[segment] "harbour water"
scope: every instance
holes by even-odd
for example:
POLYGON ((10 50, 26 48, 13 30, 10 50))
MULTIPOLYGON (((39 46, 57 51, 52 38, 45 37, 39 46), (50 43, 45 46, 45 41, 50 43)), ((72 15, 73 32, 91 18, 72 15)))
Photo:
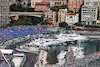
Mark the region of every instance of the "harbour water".
MULTIPOLYGON (((86 56, 94 53, 99 51, 100 49, 100 39, 90 39, 89 41, 85 43, 81 43, 80 46, 83 47, 84 47, 84 55, 86 56)), ((60 50, 64 50, 65 47, 68 47, 66 46, 52 46, 52 47, 48 52, 48 59, 49 63, 53 64, 58 62, 56 56, 57 58, 57 56, 60 52, 60 50)), ((74 45, 75 46, 76 45, 77 46, 79 45, 75 44, 74 45)), ((69 45, 72 45, 73 46, 72 44, 69 45)))
POLYGON ((80 45, 84 47, 84 55, 89 55, 94 53, 100 51, 100 39, 97 39, 93 38, 95 39, 90 39, 90 41, 86 43, 83 43, 80 45))

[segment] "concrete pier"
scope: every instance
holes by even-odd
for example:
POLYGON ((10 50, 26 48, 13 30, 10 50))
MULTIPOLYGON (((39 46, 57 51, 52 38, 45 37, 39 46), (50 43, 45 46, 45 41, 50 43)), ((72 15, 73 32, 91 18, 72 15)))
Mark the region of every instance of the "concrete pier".
POLYGON ((89 38, 100 38, 100 36, 90 35, 83 35, 86 36, 89 38))
POLYGON ((38 60, 39 58, 38 63, 39 67, 41 67, 45 66, 48 62, 47 61, 47 57, 48 53, 45 51, 41 50, 39 56, 38 60))
POLYGON ((23 57, 15 57, 13 60, 14 64, 15 62, 15 67, 20 67, 21 64, 23 60, 23 57))

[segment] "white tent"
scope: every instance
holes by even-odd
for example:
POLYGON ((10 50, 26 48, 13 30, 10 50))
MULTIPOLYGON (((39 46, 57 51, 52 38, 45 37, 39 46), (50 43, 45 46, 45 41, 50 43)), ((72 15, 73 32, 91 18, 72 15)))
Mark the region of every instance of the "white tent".
POLYGON ((9 49, 0 49, 1 53, 6 54, 12 54, 13 50, 9 49))

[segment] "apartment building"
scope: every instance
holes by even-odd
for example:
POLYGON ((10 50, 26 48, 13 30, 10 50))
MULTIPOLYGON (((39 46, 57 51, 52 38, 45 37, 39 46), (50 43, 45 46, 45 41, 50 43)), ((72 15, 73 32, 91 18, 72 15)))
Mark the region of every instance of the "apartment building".
POLYGON ((95 25, 97 20, 98 10, 98 6, 94 6, 84 5, 83 7, 82 5, 81 16, 81 20, 82 24, 89 25, 95 25))
POLYGON ((49 4, 50 3, 46 2, 42 1, 44 2, 37 2, 35 6, 35 11, 40 11, 44 12, 49 6, 49 4))
POLYGON ((67 0, 51 0, 50 3, 50 7, 59 6, 60 4, 63 5, 67 5, 67 0))
POLYGON ((10 20, 9 19, 9 11, 10 7, 9 4, 9 0, 0 0, 0 26, 4 26, 8 24, 10 20))
POLYGON ((76 12, 81 8, 81 4, 82 5, 84 0, 69 0, 68 3, 68 9, 74 11, 75 12, 76 10, 76 12))
POLYGON ((44 14, 44 19, 46 20, 47 19, 48 20, 49 19, 51 23, 54 22, 56 22, 56 12, 51 10, 47 10, 49 11, 45 11, 44 14))
POLYGON ((16 0, 8 0, 11 2, 8 4, 12 5, 16 3, 16 0))
POLYGON ((98 4, 99 2, 99 14, 98 18, 100 21, 100 0, 99 0, 98 4))
POLYGON ((50 3, 50 7, 59 6, 61 4, 62 5, 64 5, 62 4, 67 5, 67 0, 44 0, 45 2, 49 2, 50 3))
POLYGON ((82 24, 89 25, 96 25, 96 22, 98 18, 98 8, 99 4, 98 1, 100 0, 84 0, 84 5, 82 6, 81 15, 81 20, 82 24))
POLYGON ((58 12, 58 23, 63 22, 65 22, 65 17, 67 14, 67 9, 60 9, 58 12))
POLYGON ((75 25, 73 24, 78 23, 79 19, 79 14, 69 13, 66 15, 66 23, 70 26, 75 25))
POLYGON ((36 2, 42 2, 44 0, 31 0, 31 8, 35 8, 36 2))
POLYGON ((44 0, 45 2, 49 2, 49 4, 51 0, 44 0))

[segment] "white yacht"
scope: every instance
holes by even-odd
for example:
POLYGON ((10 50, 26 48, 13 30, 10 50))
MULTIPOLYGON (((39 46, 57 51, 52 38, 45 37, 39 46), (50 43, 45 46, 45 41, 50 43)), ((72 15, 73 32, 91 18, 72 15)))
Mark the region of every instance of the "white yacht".
POLYGON ((70 48, 73 50, 73 54, 75 57, 75 59, 82 58, 84 57, 84 50, 83 52, 84 48, 83 47, 73 46, 70 48))
POLYGON ((65 34, 67 33, 63 34, 65 33, 61 33, 55 37, 57 37, 60 38, 58 39, 63 38, 70 41, 80 40, 81 42, 85 42, 89 40, 87 37, 74 33, 70 34, 65 34))
POLYGON ((32 42, 30 43, 34 43, 33 44, 38 46, 41 47, 47 47, 53 45, 59 45, 60 43, 64 43, 66 41, 62 41, 57 39, 47 39, 43 38, 41 39, 36 39, 32 42))
POLYGON ((28 43, 24 45, 17 46, 16 50, 26 52, 35 52, 35 53, 40 51, 38 50, 42 50, 40 49, 45 50, 50 49, 49 45, 50 46, 55 45, 67 45, 67 43, 63 43, 66 41, 56 40, 58 39, 48 39, 43 38, 39 39, 35 39, 29 43, 28 43))
POLYGON ((58 54, 57 59, 58 57, 58 63, 56 64, 63 65, 66 61, 65 56, 66 58, 67 51, 63 51, 63 50, 58 54))

